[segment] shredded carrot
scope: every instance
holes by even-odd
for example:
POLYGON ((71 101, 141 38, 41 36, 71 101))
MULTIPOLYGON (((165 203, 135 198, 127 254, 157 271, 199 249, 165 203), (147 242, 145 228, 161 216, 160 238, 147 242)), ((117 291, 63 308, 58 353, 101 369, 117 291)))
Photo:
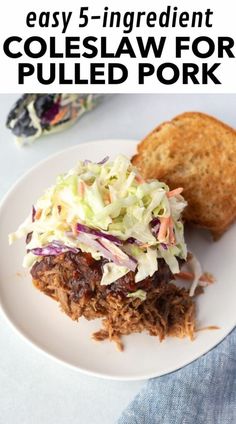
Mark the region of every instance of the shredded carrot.
POLYGON ((161 221, 160 228, 158 234, 158 240, 161 242, 165 241, 166 235, 170 222, 170 217, 160 217, 160 223, 161 221))
POLYGON ((145 180, 141 177, 142 176, 138 174, 135 176, 135 180, 140 184, 145 183, 145 180))
POLYGON ((214 276, 211 274, 207 272, 206 272, 200 277, 200 281, 202 281, 210 283, 214 283, 216 281, 214 276))
POLYGON ((174 231, 174 225, 173 220, 170 216, 169 223, 169 242, 171 245, 175 244, 176 241, 174 231))
POLYGON ((141 248, 145 248, 149 247, 149 244, 148 243, 144 243, 144 244, 138 246, 141 248))
POLYGON ((66 114, 68 110, 68 109, 69 108, 65 107, 60 110, 62 111, 59 111, 59 112, 50 123, 52 125, 54 125, 58 123, 66 114))
POLYGON ((76 224, 75 224, 71 226, 72 232, 74 236, 77 236, 78 232, 76 226, 76 224))
POLYGON ((171 191, 170 190, 167 194, 167 197, 170 198, 182 193, 183 189, 184 188, 180 187, 175 189, 171 191))
POLYGON ((35 216, 35 220, 39 220, 42 214, 42 209, 38 209, 36 212, 35 216))
POLYGON ((78 184, 78 192, 81 198, 82 197, 83 199, 85 190, 85 185, 83 181, 79 181, 78 184))
POLYGON ((110 204, 111 202, 111 197, 110 192, 108 192, 104 195, 103 199, 105 204, 110 204))
POLYGON ((208 330, 218 330, 221 328, 217 326, 206 326, 208 327, 203 327, 195 330, 196 332, 208 330))
MULTIPOLYGON (((190 272, 184 271, 180 271, 179 273, 175 274, 175 276, 181 279, 192 282, 194 279, 194 274, 190 272)), ((215 281, 213 276, 212 275, 208 273, 204 273, 200 278, 199 280, 205 282, 209 283, 213 283, 215 281)))
POLYGON ((175 274, 175 276, 181 279, 189 281, 193 281, 194 277, 194 274, 190 272, 182 271, 178 272, 180 273, 175 274))

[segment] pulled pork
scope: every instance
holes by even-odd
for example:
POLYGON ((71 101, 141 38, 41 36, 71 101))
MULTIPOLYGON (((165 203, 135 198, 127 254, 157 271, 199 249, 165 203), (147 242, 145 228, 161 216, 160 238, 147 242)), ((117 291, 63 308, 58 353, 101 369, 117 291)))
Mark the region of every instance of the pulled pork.
POLYGON ((147 331, 150 335, 157 336, 161 340, 168 336, 184 337, 188 336, 192 339, 194 334, 195 320, 195 309, 193 301, 185 289, 181 289, 169 282, 175 278, 162 258, 158 260, 158 270, 153 276, 149 277, 138 283, 134 281, 134 273, 130 272, 109 286, 100 285, 102 270, 105 260, 97 261, 92 258, 90 254, 84 253, 75 254, 70 252, 55 256, 47 256, 35 263, 31 270, 34 286, 60 303, 61 309, 74 320, 78 320, 82 316, 89 320, 102 317, 103 328, 92 335, 95 340, 109 339, 115 341, 119 350, 124 349, 121 340, 121 336, 136 332, 147 331), (147 292, 146 300, 142 301, 138 298, 127 297, 128 293, 134 292, 140 288, 147 292))

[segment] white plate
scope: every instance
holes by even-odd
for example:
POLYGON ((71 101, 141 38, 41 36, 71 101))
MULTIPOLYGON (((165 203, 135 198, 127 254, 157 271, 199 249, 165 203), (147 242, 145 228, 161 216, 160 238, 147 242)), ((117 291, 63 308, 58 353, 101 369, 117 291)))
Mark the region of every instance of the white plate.
POLYGON ((205 270, 213 272, 218 281, 207 289, 204 295, 200 296, 197 302, 197 311, 198 326, 203 327, 211 325, 220 326, 219 330, 198 332, 194 342, 170 338, 161 343, 154 337, 144 334, 136 334, 124 337, 125 351, 121 353, 116 351, 114 344, 107 341, 99 343, 91 340, 90 334, 101 327, 99 320, 89 322, 81 318, 78 324, 59 311, 58 304, 34 288, 28 273, 22 270, 21 264, 25 248, 24 241, 19 241, 9 248, 7 237, 9 232, 15 230, 28 213, 31 206, 40 194, 53 182, 56 175, 70 169, 78 159, 88 158, 96 162, 109 154, 111 158, 120 153, 130 156, 135 152, 136 141, 127 140, 104 140, 82 144, 64 151, 39 164, 22 177, 5 198, 0 209, 0 243, 1 247, 0 266, 0 297, 3 310, 11 323, 26 339, 51 356, 81 371, 97 376, 122 380, 133 380, 159 376, 177 369, 189 363, 202 355, 218 343, 232 330, 236 323, 235 301, 236 297, 236 285, 235 278, 236 272, 235 249, 236 229, 235 225, 217 242, 213 243, 207 233, 191 228, 187 235, 189 248, 197 254, 205 270))

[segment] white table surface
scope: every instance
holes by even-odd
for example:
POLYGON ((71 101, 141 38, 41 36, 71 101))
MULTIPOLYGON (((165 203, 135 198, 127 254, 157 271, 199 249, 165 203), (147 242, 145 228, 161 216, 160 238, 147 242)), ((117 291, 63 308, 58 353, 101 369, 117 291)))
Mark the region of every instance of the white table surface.
MULTIPOLYGON (((111 424, 116 422, 121 412, 140 389, 144 382, 118 382, 89 377, 66 367, 45 356, 29 345, 10 327, 0 311, 0 424, 75 424, 111 424)), ((91 140, 110 138, 124 138, 140 139, 159 123, 180 113, 189 110, 202 111, 213 115, 236 127, 236 95, 113 95, 95 110, 82 118, 76 125, 63 133, 44 138, 27 148, 19 149, 14 145, 11 134, 4 126, 6 115, 17 96, 13 95, 0 95, 0 198, 23 173, 39 161, 60 150, 72 145, 91 140)))

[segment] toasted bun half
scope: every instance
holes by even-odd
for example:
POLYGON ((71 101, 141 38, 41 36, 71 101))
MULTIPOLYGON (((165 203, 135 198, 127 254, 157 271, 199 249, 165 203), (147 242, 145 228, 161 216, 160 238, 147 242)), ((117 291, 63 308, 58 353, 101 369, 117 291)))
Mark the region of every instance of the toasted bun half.
POLYGON ((183 194, 188 203, 185 213, 185 219, 211 231, 214 238, 219 238, 236 217, 236 131, 232 128, 215 118, 202 113, 194 112, 188 112, 177 116, 173 120, 163 123, 153 130, 138 146, 136 155, 132 158, 132 162, 140 171, 145 179, 155 178, 164 181, 173 189, 179 187, 185 188, 183 194))

